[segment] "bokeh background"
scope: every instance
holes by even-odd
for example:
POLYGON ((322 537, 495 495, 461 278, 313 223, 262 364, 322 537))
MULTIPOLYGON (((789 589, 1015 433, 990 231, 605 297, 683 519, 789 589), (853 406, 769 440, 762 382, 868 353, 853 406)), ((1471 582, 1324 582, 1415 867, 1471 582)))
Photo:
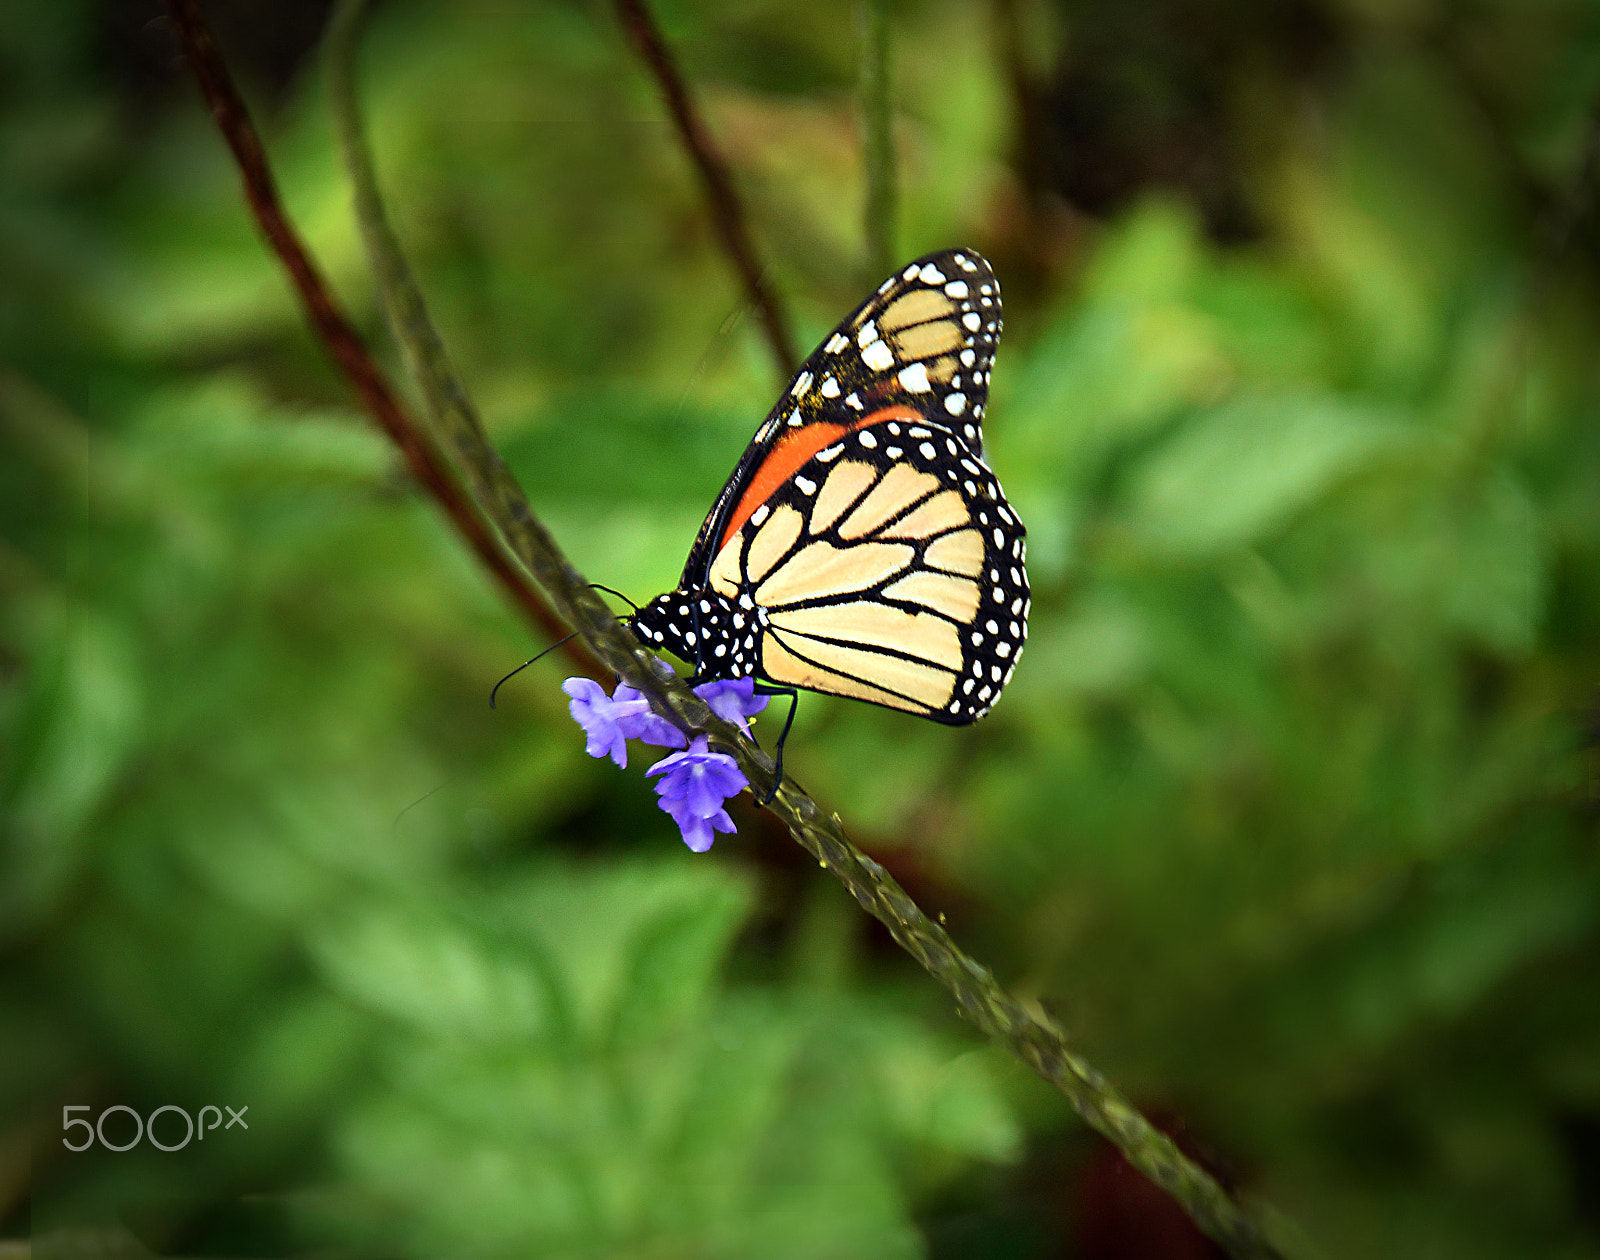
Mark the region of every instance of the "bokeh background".
MULTIPOLYGON (((809 698, 789 742, 789 766, 858 840, 1010 986, 1054 1012, 1078 1046, 1227 1183, 1271 1200, 1331 1257, 1600 1257, 1600 231, 1592 214, 1600 7, 1591 0, 897 0, 891 4, 902 255, 969 244, 994 260, 1008 296, 988 455, 1030 528, 1032 640, 1003 704, 978 728, 953 730, 852 703, 809 698)), ((247 219, 234 174, 158 9, 146 0, 0 5, 0 1232, 44 1256, 1198 1258, 1216 1253, 1020 1066, 983 1046, 945 998, 762 813, 737 807, 738 835, 691 856, 631 766, 585 756, 550 657, 486 703, 490 683, 541 646, 356 411, 247 219), (62 1108, 249 1107, 235 1125, 168 1152, 63 1149, 62 1108)), ((710 229, 693 173, 610 9, 598 0, 391 0, 361 55, 363 96, 391 207, 462 374, 538 509, 589 576, 641 600, 674 584, 696 525, 782 383, 710 229)), ((848 0, 672 0, 658 8, 751 210, 760 252, 810 348, 880 278, 870 272, 848 0)), ((332 145, 318 45, 326 8, 309 0, 218 0, 209 7, 259 118, 292 213, 389 362, 332 145)), ((102 1133, 112 1146, 135 1133, 126 1110, 102 1133)))

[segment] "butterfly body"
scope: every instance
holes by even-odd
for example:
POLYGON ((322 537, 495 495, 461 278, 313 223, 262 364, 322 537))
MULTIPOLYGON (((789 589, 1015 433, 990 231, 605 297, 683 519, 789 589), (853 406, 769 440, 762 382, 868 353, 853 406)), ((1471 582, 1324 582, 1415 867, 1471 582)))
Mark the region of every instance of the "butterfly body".
POLYGON ((643 643, 695 662, 701 680, 754 676, 763 684, 849 696, 949 724, 967 724, 985 715, 1009 680, 1025 641, 1030 598, 1025 568, 1025 530, 982 457, 981 423, 1000 320, 999 287, 987 263, 972 250, 950 250, 919 259, 888 280, 812 354, 762 425, 702 526, 676 590, 655 598, 638 613, 633 628, 643 643))

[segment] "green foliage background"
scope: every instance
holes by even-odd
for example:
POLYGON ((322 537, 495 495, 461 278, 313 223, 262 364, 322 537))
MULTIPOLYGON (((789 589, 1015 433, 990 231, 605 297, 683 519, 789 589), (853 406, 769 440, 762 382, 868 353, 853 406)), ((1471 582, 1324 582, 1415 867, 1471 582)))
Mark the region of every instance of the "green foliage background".
MULTIPOLYGON (((1600 1257, 1600 885, 1595 747, 1600 634, 1600 239, 1576 179, 1600 81, 1600 9, 1590 0, 1191 2, 909 0, 892 8, 905 255, 963 242, 991 254, 1008 289, 1008 332, 994 380, 988 453, 1028 525, 1035 604, 1028 654, 997 713, 965 732, 820 697, 802 703, 788 765, 1007 984, 1050 1005, 1087 1055, 1237 1183, 1276 1202, 1329 1256, 1600 1257)), ((1093 1171, 1107 1157, 1045 1089, 962 1027, 926 980, 754 811, 705 858, 686 853, 639 773, 586 759, 551 657, 486 708, 488 684, 528 653, 531 638, 349 402, 250 224, 220 142, 142 9, 79 3, 0 7, 0 1220, 44 1253, 724 1257, 1163 1255, 1093 1171), (173 1152, 65 1152, 60 1108, 248 1106, 248 1122, 173 1152)), ((378 13, 362 55, 366 110, 393 209, 460 370, 537 507, 587 574, 642 598, 673 585, 695 526, 779 387, 655 96, 603 5, 393 2, 378 13)), ((746 193, 764 254, 810 346, 866 291, 851 6, 676 0, 660 13, 746 193)), ((290 207, 344 297, 378 335, 314 55, 287 76, 243 7, 222 9, 224 41, 254 95, 290 207)))

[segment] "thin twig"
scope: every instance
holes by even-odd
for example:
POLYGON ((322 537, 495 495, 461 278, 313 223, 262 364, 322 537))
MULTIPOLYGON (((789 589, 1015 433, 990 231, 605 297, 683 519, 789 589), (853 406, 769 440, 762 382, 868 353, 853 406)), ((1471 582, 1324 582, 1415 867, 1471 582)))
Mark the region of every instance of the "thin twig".
MULTIPOLYGON (((787 775, 771 807, 807 851, 841 880, 860 904, 883 922, 897 941, 951 992, 960 1011, 1064 1093, 1087 1122, 1115 1143, 1133 1165, 1176 1197, 1202 1229, 1239 1257, 1270 1258, 1284 1254, 1268 1241, 1261 1222, 1147 1122, 1109 1083, 1069 1049, 1060 1029, 1007 994, 988 971, 957 948, 943 928, 930 921, 884 869, 849 843, 836 814, 827 814, 787 775)), ((469 423, 470 406, 445 407, 446 434, 473 485, 488 488, 482 509, 500 526, 509 546, 528 566, 560 613, 572 622, 603 661, 687 733, 706 733, 718 749, 732 754, 757 792, 772 786, 774 767, 770 759, 739 731, 717 717, 680 680, 660 676, 653 657, 612 615, 534 516, 517 484, 469 423)), ((168 0, 203 83, 228 80, 194 0, 168 0)), ((398 326, 408 301, 401 289, 414 285, 398 251, 376 269, 398 326)), ((356 180, 376 196, 376 185, 358 128, 352 126, 345 152, 367 168, 356 180)), ((409 356, 426 371, 443 374, 445 392, 465 397, 451 378, 443 354, 419 354, 412 348, 409 356)), ((341 116, 355 124, 354 102, 348 99, 339 106, 341 116)), ((392 241, 392 234, 368 227, 367 241, 392 241)), ((251 152, 265 172, 265 160, 256 142, 251 152)), ((348 70, 334 79, 348 93, 348 70)), ((335 46, 335 54, 349 55, 349 42, 335 46)))
MULTIPOLYGON (((264 235, 284 266, 315 330, 358 394, 367 412, 396 444, 418 482, 436 500, 471 547, 529 618, 554 640, 565 631, 537 589, 509 557, 453 477, 445 461, 408 416, 359 335, 338 306, 282 208, 266 154, 243 101, 226 68, 198 0, 166 0, 183 49, 212 114, 239 167, 246 198, 264 235)), ((578 668, 598 678, 608 677, 587 653, 573 643, 567 652, 578 668)))
POLYGON ((864 222, 870 274, 875 278, 889 274, 896 264, 897 179, 892 130, 892 96, 889 59, 889 24, 884 0, 857 0, 859 59, 858 95, 862 124, 862 144, 866 183, 864 222))
POLYGON ((772 354, 785 377, 793 376, 800 362, 785 311, 765 281, 748 230, 746 217, 725 162, 713 141, 671 53, 644 0, 615 0, 617 13, 626 34, 656 80, 682 142, 701 177, 718 236, 741 277, 749 299, 759 314, 772 354))

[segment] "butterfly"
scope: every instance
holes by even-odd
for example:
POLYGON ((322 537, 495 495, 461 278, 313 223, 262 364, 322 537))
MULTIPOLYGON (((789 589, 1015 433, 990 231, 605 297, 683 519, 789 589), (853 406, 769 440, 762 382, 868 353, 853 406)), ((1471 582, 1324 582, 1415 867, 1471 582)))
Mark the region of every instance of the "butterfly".
POLYGON ((974 251, 956 248, 920 257, 889 278, 809 356, 758 430, 699 530, 676 590, 658 596, 635 614, 632 629, 644 645, 695 663, 695 682, 753 676, 765 693, 790 695, 792 723, 797 688, 861 700, 952 725, 970 724, 988 713, 1012 675, 1024 646, 1031 600, 1025 565, 1025 530, 983 457, 982 422, 1001 321, 1000 286, 989 264, 974 251))

